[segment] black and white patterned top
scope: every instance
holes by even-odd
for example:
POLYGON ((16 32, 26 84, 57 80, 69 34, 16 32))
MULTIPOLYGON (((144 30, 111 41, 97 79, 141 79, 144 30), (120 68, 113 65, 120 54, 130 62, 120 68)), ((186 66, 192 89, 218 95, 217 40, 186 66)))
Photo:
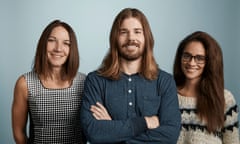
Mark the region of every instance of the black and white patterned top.
POLYGON ((225 89, 224 91, 225 105, 225 118, 224 127, 213 133, 209 133, 207 130, 205 121, 203 121, 198 117, 196 107, 196 98, 194 97, 188 97, 178 94, 179 103, 182 119, 181 124, 182 122, 182 126, 179 138, 177 144, 239 144, 239 128, 238 113, 239 113, 237 104, 234 97, 231 92, 225 89))
POLYGON ((28 104, 30 120, 30 126, 28 143, 32 143, 36 144, 40 143, 49 144, 77 144, 81 143, 82 139, 82 132, 80 124, 80 110, 84 84, 85 74, 79 73, 78 72, 71 85, 69 88, 57 89, 53 89, 45 88, 42 84, 38 76, 35 72, 29 72, 24 74, 27 83, 28 89, 28 104))

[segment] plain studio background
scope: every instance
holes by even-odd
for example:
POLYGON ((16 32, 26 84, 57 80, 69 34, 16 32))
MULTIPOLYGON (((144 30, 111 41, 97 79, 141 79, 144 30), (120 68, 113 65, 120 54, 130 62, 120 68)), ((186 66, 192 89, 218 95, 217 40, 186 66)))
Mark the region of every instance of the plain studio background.
POLYGON ((0 97, 1 95, 0 104, 0 143, 5 144, 10 144, 14 143, 12 134, 11 121, 11 107, 15 82, 20 75, 31 70, 38 40, 43 30, 52 20, 57 19, 63 20, 72 26, 76 33, 78 41, 80 56, 80 66, 79 71, 87 73, 97 68, 105 55, 109 46, 109 34, 112 23, 115 17, 123 8, 130 7, 134 7, 140 9, 148 18, 155 40, 154 54, 160 67, 170 73, 172 73, 172 67, 175 54, 178 43, 187 35, 197 30, 205 31, 212 35, 219 43, 223 50, 224 62, 225 87, 233 93, 239 105, 240 102, 240 63, 240 0, 234 0, 229 1, 223 0, 203 0, 199 1, 187 0, 182 1, 176 0, 105 0, 98 1, 96 0, 43 0, 39 1, 33 0, 0 0, 0 39, 1 43, 0 50, 0 97))

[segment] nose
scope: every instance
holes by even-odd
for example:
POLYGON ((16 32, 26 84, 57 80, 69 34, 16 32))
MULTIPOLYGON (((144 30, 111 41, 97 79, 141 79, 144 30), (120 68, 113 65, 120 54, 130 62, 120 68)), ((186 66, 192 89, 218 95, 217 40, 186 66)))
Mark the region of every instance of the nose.
POLYGON ((57 40, 56 42, 55 51, 61 51, 62 50, 62 46, 61 42, 57 40))
POLYGON ((197 64, 196 63, 195 57, 191 57, 190 62, 189 60, 189 64, 193 65, 197 64))
POLYGON ((129 32, 129 37, 128 35, 129 40, 135 40, 135 36, 134 32, 129 32))

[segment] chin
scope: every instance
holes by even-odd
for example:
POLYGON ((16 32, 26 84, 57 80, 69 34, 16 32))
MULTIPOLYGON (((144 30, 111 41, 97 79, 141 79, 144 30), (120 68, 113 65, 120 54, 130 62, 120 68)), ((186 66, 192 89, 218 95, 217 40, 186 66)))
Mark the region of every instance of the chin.
POLYGON ((199 80, 200 78, 200 76, 187 76, 186 74, 186 79, 191 80, 199 80))

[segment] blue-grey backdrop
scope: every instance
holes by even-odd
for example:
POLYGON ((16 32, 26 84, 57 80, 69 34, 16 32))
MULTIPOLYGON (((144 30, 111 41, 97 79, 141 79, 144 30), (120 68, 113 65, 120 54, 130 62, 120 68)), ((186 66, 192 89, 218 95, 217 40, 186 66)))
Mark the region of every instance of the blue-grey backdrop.
POLYGON ((9 144, 14 143, 12 135, 11 120, 11 108, 14 86, 17 79, 23 73, 31 70, 33 60, 35 53, 37 43, 41 33, 47 24, 54 19, 59 19, 67 22, 73 27, 78 37, 80 56, 80 66, 79 71, 87 73, 97 68, 105 55, 109 46, 108 42, 110 29, 113 21, 118 12, 126 7, 134 7, 143 11, 147 17, 151 26, 155 40, 155 48, 154 50, 156 59, 161 68, 171 73, 176 48, 180 40, 194 31, 199 30, 208 32, 218 41, 222 48, 224 56, 225 87, 233 93, 238 103, 240 102, 240 77, 239 79, 240 68, 239 64, 240 60, 240 0, 234 0, 229 1, 223 0, 203 0, 199 1, 187 0, 182 1, 176 0, 103 0, 99 1, 95 0, 43 0, 39 1, 33 0, 0 0, 0 17, 1 21, 0 25, 0 38, 1 44, 0 48, 1 52, 0 61, 0 94, 1 98, 0 103, 0 113, 1 117, 0 124, 0 144, 9 144))

